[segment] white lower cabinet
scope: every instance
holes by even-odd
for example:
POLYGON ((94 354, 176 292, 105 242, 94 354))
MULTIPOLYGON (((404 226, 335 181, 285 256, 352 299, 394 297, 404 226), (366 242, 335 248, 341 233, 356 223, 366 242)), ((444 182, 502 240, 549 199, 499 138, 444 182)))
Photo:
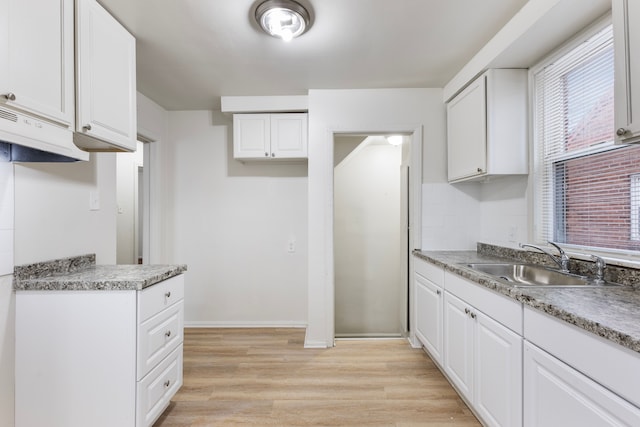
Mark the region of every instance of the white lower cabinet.
POLYGON ((583 374, 532 344, 527 342, 524 347, 524 427, 541 427, 558 426, 569 427, 640 426, 640 409, 626 401, 583 374))
POLYGON ((178 275, 139 291, 133 290, 66 290, 16 291, 15 427, 150 427, 167 406, 182 383, 183 313, 184 275, 178 275))
POLYGON ((442 321, 442 310, 444 298, 442 278, 444 274, 443 270, 420 261, 416 261, 414 276, 416 307, 416 336, 425 348, 431 357, 437 364, 442 365, 442 334, 443 330, 442 321))
POLYGON ((444 368, 446 373, 459 391, 469 400, 473 402, 473 373, 474 321, 471 319, 469 307, 466 303, 447 292, 444 297, 444 349, 445 353, 444 362, 444 368))
POLYGON ((476 410, 487 424, 493 426, 522 426, 522 337, 482 313, 478 312, 475 326, 474 389, 474 399, 476 410))
POLYGON ((518 335, 464 301, 445 291, 444 302, 444 369, 449 379, 488 426, 519 426, 522 422, 522 338, 518 335))
POLYGON ((522 425, 522 304, 514 300, 486 289, 443 268, 417 258, 414 260, 415 324, 415 335, 418 340, 483 423, 488 426, 498 426, 517 427, 522 425))
POLYGON ((640 357, 637 353, 538 310, 522 304, 433 264, 417 259, 414 263, 416 337, 439 364, 447 377, 485 426, 563 427, 640 426, 640 357))

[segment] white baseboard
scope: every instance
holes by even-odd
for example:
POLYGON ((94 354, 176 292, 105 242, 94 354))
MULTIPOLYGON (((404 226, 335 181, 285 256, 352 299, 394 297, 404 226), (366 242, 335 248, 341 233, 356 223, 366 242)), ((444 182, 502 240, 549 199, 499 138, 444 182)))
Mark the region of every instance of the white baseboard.
POLYGON ((185 328, 307 328, 307 323, 302 321, 185 321, 184 324, 185 328))
POLYGON ((319 348, 324 349, 329 348, 329 347, 325 341, 309 341, 305 340, 304 347, 305 348, 313 349, 314 348, 319 348))

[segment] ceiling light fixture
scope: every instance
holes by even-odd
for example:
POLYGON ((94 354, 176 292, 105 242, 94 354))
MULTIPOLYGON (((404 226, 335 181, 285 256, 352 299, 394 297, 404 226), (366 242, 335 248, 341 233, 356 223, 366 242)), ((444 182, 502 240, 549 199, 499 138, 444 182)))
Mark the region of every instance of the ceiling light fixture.
POLYGON ((386 137, 389 144, 396 146, 402 145, 403 141, 403 136, 401 135, 391 135, 386 137))
POLYGON ((303 34, 310 26, 310 16, 308 11, 300 4, 293 0, 267 0, 259 5, 256 9, 255 13, 255 17, 261 28, 268 34, 274 37, 280 38, 285 41, 289 41, 303 34))

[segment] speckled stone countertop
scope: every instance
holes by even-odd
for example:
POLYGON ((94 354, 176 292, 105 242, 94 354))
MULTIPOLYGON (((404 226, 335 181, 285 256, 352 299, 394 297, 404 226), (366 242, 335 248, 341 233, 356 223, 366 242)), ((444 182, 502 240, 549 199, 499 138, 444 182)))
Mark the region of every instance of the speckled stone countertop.
POLYGON ((13 285, 15 290, 23 291, 36 290, 141 290, 147 287, 182 273, 187 269, 186 265, 95 265, 95 254, 86 255, 15 267, 13 285))
MULTIPOLYGON (((508 296, 529 306, 635 351, 640 353, 640 292, 635 283, 626 283, 627 286, 596 286, 582 289, 578 288, 531 288, 515 287, 505 282, 495 279, 491 276, 465 266, 469 263, 519 261, 532 262, 531 255, 538 256, 529 252, 510 250, 502 253, 489 245, 478 244, 478 251, 414 251, 414 255, 499 293, 508 296), (523 259, 513 252, 521 252, 527 259, 523 259)), ((632 281, 640 271, 631 271, 619 274, 618 278, 629 277, 632 281)))

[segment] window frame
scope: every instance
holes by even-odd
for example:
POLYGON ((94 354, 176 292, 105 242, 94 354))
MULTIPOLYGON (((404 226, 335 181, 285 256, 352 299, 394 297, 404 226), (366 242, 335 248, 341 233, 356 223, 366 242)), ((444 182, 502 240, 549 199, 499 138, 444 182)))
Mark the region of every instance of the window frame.
MULTIPOLYGON (((537 154, 537 147, 536 142, 537 134, 535 77, 543 68, 557 60, 612 23, 611 13, 610 12, 590 25, 547 55, 538 60, 528 71, 529 107, 529 141, 530 174, 528 184, 529 202, 529 237, 534 243, 547 246, 547 241, 553 238, 543 239, 541 227, 545 218, 542 206, 542 200, 555 206, 555 200, 559 195, 547 191, 545 195, 539 186, 541 182, 535 172, 542 167, 554 168, 554 163, 550 162, 546 165, 542 164, 537 154)), ((568 252, 577 251, 578 257, 587 258, 581 255, 586 253, 602 255, 611 261, 618 260, 621 265, 637 266, 640 262, 640 251, 636 251, 599 247, 586 246, 568 243, 560 243, 568 252)), ((615 139, 612 134, 612 140, 601 143, 601 147, 589 150, 589 155, 599 154, 626 146, 615 143, 615 139)), ((588 149, 584 149, 558 156, 557 160, 567 160, 583 156, 588 149)), ((638 240, 640 240, 640 200, 638 200, 639 211, 638 215, 638 240)), ((638 183, 640 192, 640 177, 638 183)), ((558 215, 557 210, 553 215, 558 215)), ((551 169, 548 173, 554 173, 551 169)))

